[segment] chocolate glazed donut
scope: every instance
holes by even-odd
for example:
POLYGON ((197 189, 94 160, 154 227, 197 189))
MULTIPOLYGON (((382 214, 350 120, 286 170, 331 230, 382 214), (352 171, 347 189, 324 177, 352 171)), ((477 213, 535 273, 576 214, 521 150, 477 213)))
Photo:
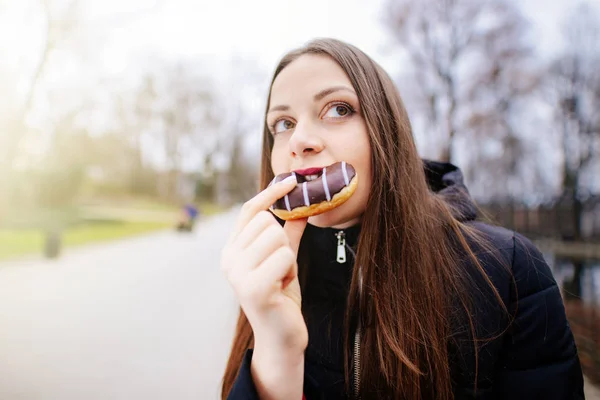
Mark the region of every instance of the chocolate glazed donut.
POLYGON ((308 181, 305 176, 293 172, 277 175, 269 185, 278 182, 292 175, 296 176, 298 184, 294 189, 285 196, 274 203, 271 207, 272 212, 280 218, 286 220, 305 218, 323 213, 337 207, 345 202, 354 192, 358 184, 358 180, 356 172, 352 165, 342 161, 323 168, 316 179, 308 181))

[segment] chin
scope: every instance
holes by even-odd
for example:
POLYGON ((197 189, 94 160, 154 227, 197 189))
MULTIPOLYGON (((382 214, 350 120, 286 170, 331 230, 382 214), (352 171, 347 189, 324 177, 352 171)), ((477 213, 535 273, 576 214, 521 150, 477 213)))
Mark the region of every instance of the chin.
POLYGON ((322 228, 332 228, 343 229, 354 225, 360 222, 360 214, 351 212, 353 210, 343 207, 347 204, 344 204, 332 210, 309 218, 308 223, 314 226, 322 228))

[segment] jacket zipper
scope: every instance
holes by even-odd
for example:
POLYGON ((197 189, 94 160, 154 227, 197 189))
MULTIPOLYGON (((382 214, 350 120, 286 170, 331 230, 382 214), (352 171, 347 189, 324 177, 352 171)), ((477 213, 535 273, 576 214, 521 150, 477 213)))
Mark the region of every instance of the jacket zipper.
MULTIPOLYGON (((360 342, 361 334, 360 319, 355 333, 353 353, 353 380, 354 398, 359 400, 360 378, 360 342)), ((336 261, 339 263, 346 263, 346 244, 344 231, 340 231, 334 235, 337 237, 337 252, 336 261)), ((362 293, 362 278, 359 282, 359 289, 362 293)))
POLYGON ((355 399, 359 399, 360 379, 360 341, 361 333, 360 320, 359 320, 357 328, 354 339, 354 349, 353 358, 354 366, 353 364, 354 374, 354 395, 355 399))
POLYGON ((346 261, 346 252, 345 247, 346 243, 345 239, 345 235, 344 231, 340 231, 334 235, 337 237, 337 254, 336 261, 339 263, 345 263, 346 261))

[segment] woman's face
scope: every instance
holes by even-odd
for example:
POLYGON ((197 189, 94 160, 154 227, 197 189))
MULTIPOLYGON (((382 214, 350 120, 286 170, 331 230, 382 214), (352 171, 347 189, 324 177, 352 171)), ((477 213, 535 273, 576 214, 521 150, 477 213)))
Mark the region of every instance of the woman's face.
POLYGON ((313 167, 324 167, 340 161, 345 161, 355 168, 358 178, 358 187, 350 199, 340 206, 326 213, 309 218, 309 224, 322 227, 346 228, 359 222, 367 203, 371 182, 371 149, 365 121, 362 115, 357 95, 343 69, 329 57, 320 55, 303 55, 283 69, 273 83, 267 117, 267 123, 274 137, 271 166, 275 175, 313 167))

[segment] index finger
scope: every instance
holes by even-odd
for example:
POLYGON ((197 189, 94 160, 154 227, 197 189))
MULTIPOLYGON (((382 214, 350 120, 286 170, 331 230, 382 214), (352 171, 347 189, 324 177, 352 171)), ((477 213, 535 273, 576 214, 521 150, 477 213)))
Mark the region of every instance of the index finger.
POLYGON ((296 187, 297 182, 295 174, 294 174, 266 188, 244 204, 241 211, 236 228, 236 233, 240 231, 253 217, 261 211, 266 210, 279 199, 284 196, 296 187))

